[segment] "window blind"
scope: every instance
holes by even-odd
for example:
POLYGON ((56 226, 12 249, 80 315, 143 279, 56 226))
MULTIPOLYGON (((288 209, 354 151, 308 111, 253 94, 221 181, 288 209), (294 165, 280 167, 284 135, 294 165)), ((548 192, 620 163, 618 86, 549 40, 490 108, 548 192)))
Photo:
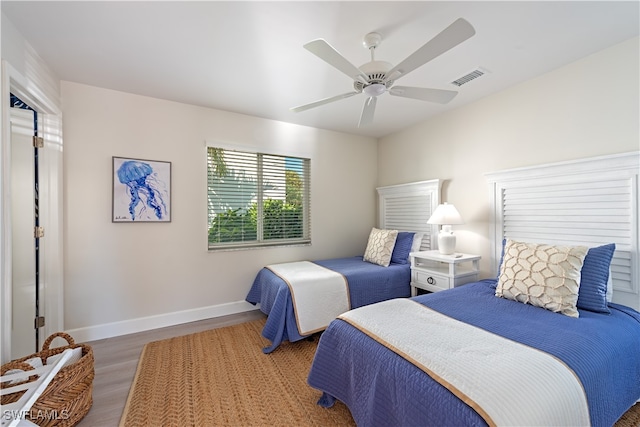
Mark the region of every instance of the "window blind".
POLYGON ((303 158, 207 147, 208 239, 210 249, 251 247, 310 243, 310 160, 303 158))

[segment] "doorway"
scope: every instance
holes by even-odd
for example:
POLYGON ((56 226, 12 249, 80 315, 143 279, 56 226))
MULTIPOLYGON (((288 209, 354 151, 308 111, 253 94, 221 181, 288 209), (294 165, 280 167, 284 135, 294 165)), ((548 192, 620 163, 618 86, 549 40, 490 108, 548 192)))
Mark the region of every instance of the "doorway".
MULTIPOLYGON (((0 362, 5 363, 12 360, 12 354, 33 353, 35 346, 35 300, 32 309, 28 309, 29 319, 25 324, 30 328, 30 345, 21 351, 12 349, 13 299, 13 250, 12 246, 13 224, 13 210, 11 181, 12 125, 11 112, 23 110, 9 107, 12 93, 37 112, 37 135, 43 138, 44 145, 38 148, 37 167, 39 182, 37 187, 38 209, 32 209, 29 238, 32 251, 38 246, 38 259, 33 258, 32 271, 35 278, 35 266, 38 266, 38 288, 32 278, 33 292, 39 292, 38 317, 46 316, 46 324, 38 329, 40 341, 58 331, 64 331, 64 268, 63 255, 64 227, 63 204, 63 157, 62 114, 59 83, 46 65, 28 43, 18 34, 12 33, 6 34, 2 25, 2 39, 15 49, 4 51, 0 64, 0 120, 0 231, 0 362), (36 215, 39 226, 44 227, 45 236, 34 242, 34 231, 36 215)), ((35 161, 32 150, 31 159, 35 161)), ((33 135, 34 127, 29 135, 33 135)))
POLYGON ((41 300, 40 267, 39 200, 38 146, 37 141, 38 125, 38 116, 36 111, 12 93, 10 99, 11 152, 11 220, 12 281, 11 358, 15 359, 37 351, 40 345, 40 329, 43 325, 44 317, 40 314, 41 300))

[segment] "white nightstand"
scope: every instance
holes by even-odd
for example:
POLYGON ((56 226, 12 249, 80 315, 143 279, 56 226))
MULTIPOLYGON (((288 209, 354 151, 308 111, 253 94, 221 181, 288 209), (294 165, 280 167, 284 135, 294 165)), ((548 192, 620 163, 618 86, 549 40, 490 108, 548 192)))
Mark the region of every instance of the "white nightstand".
POLYGON ((411 263, 411 295, 415 297, 418 288, 433 292, 444 290, 459 286, 479 279, 479 266, 480 256, 474 255, 457 253, 450 255, 443 255, 437 250, 414 252, 410 253, 411 263))

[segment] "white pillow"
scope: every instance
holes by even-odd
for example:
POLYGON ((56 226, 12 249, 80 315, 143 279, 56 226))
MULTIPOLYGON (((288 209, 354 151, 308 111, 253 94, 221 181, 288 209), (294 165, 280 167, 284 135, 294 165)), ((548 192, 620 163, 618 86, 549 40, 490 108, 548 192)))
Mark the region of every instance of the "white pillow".
POLYGON ((363 260, 386 267, 390 265, 391 258, 398 232, 397 230, 381 230, 374 227, 371 231, 369 237, 363 260))
POLYGON ((581 269, 588 250, 587 246, 557 246, 545 244, 536 244, 519 242, 508 240, 505 245, 504 256, 496 289, 496 296, 532 305, 573 317, 578 317, 578 312, 576 307, 581 276, 581 269))
POLYGON ((422 241, 423 237, 426 234, 423 232, 415 232, 414 237, 412 245, 410 252, 419 252, 422 245, 422 241))

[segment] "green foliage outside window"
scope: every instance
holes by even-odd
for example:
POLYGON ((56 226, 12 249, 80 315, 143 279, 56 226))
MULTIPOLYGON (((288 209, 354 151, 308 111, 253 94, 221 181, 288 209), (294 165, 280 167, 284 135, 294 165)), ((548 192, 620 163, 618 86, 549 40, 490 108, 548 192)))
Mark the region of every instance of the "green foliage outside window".
MULTIPOLYGON (((296 205, 273 199, 266 199, 263 204, 263 240, 299 238, 303 236, 303 210, 300 204, 296 205)), ((255 240, 257 235, 257 204, 253 203, 244 214, 241 209, 230 210, 216 215, 209 229, 209 243, 217 243, 243 241, 255 240)))
POLYGON ((244 241, 255 240, 257 237, 257 229, 254 215, 253 219, 247 212, 243 213, 241 207, 234 210, 230 209, 225 212, 219 213, 216 215, 209 228, 208 237, 209 243, 218 243, 244 241))

